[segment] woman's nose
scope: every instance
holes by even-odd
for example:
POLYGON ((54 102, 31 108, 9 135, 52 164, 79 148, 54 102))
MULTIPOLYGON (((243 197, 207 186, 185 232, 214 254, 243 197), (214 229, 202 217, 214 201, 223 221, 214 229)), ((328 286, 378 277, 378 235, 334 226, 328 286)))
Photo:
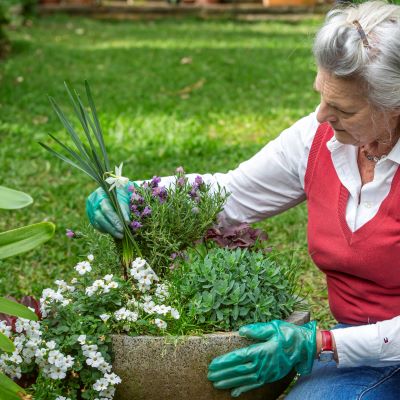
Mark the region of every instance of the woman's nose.
POLYGON ((319 123, 328 122, 335 122, 337 121, 337 117, 333 109, 327 104, 323 101, 321 101, 319 109, 316 116, 319 123))

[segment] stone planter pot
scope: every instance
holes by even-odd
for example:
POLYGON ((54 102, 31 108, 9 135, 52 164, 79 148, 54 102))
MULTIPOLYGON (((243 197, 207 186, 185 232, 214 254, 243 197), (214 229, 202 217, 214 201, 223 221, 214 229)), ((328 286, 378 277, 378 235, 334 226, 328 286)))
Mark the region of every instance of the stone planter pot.
MULTIPOLYGON (((230 391, 214 389, 211 383, 207 379, 207 367, 211 360, 215 357, 238 348, 247 346, 253 342, 239 336, 237 332, 207 334, 201 337, 197 336, 188 336, 177 339, 174 344, 170 338, 150 336, 143 336, 133 337, 122 335, 113 335, 113 349, 115 357, 113 369, 122 379, 122 383, 118 386, 116 400, 231 400, 230 391)), ((296 374, 293 372, 282 380, 266 385, 259 389, 240 395, 240 400, 269 400, 276 399, 285 389, 296 374)), ((309 312, 295 312, 286 321, 300 325, 310 320, 309 312)))

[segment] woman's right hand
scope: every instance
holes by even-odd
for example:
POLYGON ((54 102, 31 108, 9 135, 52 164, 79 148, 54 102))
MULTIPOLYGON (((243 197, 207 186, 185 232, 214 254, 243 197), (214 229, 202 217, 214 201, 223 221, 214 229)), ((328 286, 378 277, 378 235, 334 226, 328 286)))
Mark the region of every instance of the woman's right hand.
MULTIPOLYGON (((102 188, 98 188, 87 197, 86 204, 86 212, 91 223, 95 228, 101 232, 110 234, 116 238, 121 239, 124 234, 123 227, 119 219, 117 214, 114 210, 107 193, 102 188)), ((134 183, 130 182, 122 188, 117 188, 117 198, 124 218, 127 223, 130 219, 129 217, 130 211, 129 206, 131 194, 129 189, 134 183)))

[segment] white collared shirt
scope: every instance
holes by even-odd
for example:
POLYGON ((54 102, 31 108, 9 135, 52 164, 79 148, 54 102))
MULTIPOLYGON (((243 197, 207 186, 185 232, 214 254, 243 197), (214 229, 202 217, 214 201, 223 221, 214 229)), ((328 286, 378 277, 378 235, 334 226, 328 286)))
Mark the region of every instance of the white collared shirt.
MULTIPOLYGON (((316 118, 317 108, 315 112, 301 119, 284 131, 274 140, 270 142, 249 160, 242 163, 235 169, 225 174, 219 173, 201 175, 206 182, 225 187, 231 194, 228 198, 224 211, 220 215, 220 223, 225 224, 244 222, 255 222, 277 214, 300 203, 305 200, 304 180, 310 148, 319 124, 316 118)), ((351 232, 355 231, 375 216, 382 202, 389 193, 392 180, 400 162, 400 140, 386 158, 376 163, 373 181, 362 186, 357 163, 357 147, 349 145, 344 145, 333 138, 327 143, 335 169, 340 180, 349 192, 349 196, 346 212, 346 220, 351 232)), ((390 320, 362 326, 336 330, 332 331, 335 337, 340 367, 352 367, 364 365, 382 366, 400 364, 400 316, 390 320)), ((170 178, 163 178, 163 184, 170 184, 170 178)), ((189 179, 194 180, 196 174, 188 174, 189 179)))

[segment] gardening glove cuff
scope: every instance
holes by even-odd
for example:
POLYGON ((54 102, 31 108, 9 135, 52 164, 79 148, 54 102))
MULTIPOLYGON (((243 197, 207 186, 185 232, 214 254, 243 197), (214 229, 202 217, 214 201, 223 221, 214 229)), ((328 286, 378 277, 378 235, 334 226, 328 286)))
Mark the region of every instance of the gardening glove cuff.
POLYGON ((301 361, 295 365, 296 371, 301 375, 307 375, 311 373, 316 354, 316 341, 317 321, 311 321, 301 326, 305 338, 309 338, 303 342, 302 353, 300 357, 301 361))

